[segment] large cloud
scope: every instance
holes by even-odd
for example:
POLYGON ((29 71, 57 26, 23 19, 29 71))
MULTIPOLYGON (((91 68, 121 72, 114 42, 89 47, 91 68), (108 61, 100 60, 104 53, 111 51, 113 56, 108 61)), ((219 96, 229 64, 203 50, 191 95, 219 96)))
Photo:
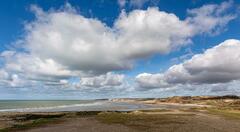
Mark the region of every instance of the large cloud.
MULTIPOLYGON (((205 33, 211 34, 222 29, 231 20, 235 18, 235 15, 226 13, 233 3, 224 1, 221 5, 206 5, 197 9, 191 9, 186 19, 181 20, 174 14, 161 11, 157 8, 149 8, 146 10, 134 10, 128 13, 122 11, 118 19, 115 20, 113 27, 108 26, 99 20, 94 18, 88 18, 78 14, 76 10, 68 4, 64 9, 58 10, 43 11, 43 10, 33 5, 32 8, 36 15, 36 19, 30 23, 26 24, 26 33, 22 40, 17 43, 22 45, 21 50, 11 51, 6 51, 1 54, 5 64, 2 69, 11 76, 14 74, 21 76, 25 75, 24 78, 34 80, 49 80, 59 82, 60 80, 78 76, 83 77, 87 75, 98 75, 118 70, 124 70, 132 68, 137 60, 151 56, 155 54, 163 54, 168 53, 191 42, 191 38, 197 35, 205 33)), ((86 79, 90 82, 97 79, 86 79)), ((93 83, 83 83, 86 84, 95 84, 93 83)), ((107 85, 110 83, 101 83, 107 85)))
POLYGON ((195 55, 190 59, 180 64, 170 67, 166 72, 157 74, 148 74, 144 73, 137 76, 136 79, 140 86, 147 86, 145 87, 157 86, 162 87, 162 85, 179 84, 207 84, 224 83, 229 82, 240 79, 240 41, 238 40, 231 39, 223 42, 216 46, 205 51, 204 53, 195 55), (154 83, 149 86, 146 84, 152 81, 145 80, 154 77, 152 82, 154 83), (145 81, 138 81, 143 80, 145 81))
POLYGON ((116 70, 128 69, 132 67, 133 63, 136 59, 144 58, 157 53, 161 54, 169 52, 190 42, 190 38, 198 34, 212 32, 218 29, 234 18, 234 16, 230 14, 224 14, 227 9, 224 5, 227 3, 223 3, 220 5, 210 5, 195 9, 189 10, 191 15, 184 20, 180 20, 176 15, 162 11, 160 11, 156 8, 149 8, 146 10, 135 10, 129 13, 122 12, 119 18, 115 22, 114 27, 110 28, 99 20, 85 17, 78 14, 68 8, 69 10, 45 12, 38 8, 34 8, 37 13, 37 20, 27 25, 27 36, 25 37, 24 44, 30 53, 43 59, 52 59, 61 64, 71 69, 77 70, 97 72, 106 72, 116 70), (205 17, 199 21, 199 17, 205 17), (209 9, 207 13, 204 9, 209 9))

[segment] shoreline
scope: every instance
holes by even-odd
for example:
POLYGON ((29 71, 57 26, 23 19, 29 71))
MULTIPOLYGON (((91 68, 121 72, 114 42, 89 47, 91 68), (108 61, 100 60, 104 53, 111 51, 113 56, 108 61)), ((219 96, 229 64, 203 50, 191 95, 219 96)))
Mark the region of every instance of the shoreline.
MULTIPOLYGON (((161 109, 169 109, 172 107, 183 107, 181 108, 188 107, 212 107, 211 105, 195 104, 190 104, 172 103, 163 102, 159 103, 146 103, 135 101, 136 102, 129 101, 131 102, 126 101, 122 102, 121 101, 117 102, 111 102, 111 101, 107 103, 125 103, 125 105, 129 105, 131 107, 138 107, 136 108, 127 108, 126 106, 121 108, 119 107, 114 107, 106 108, 100 111, 123 111, 121 112, 127 111, 142 110, 161 109)), ((26 108, 8 109, 4 109, 0 110, 0 114, 3 113, 50 113, 48 112, 52 113, 57 112, 55 113, 62 112, 74 112, 93 111, 99 111, 99 109, 94 109, 96 110, 91 109, 87 110, 88 109, 83 110, 79 109, 80 110, 67 110, 65 111, 64 109, 72 108, 76 109, 79 107, 75 107, 78 105, 64 105, 64 106, 46 107, 30 108, 26 108)), ((177 108, 172 108, 175 109, 177 108)))
MULTIPOLYGON (((41 104, 37 105, 34 105, 40 100, 20 100, 11 105, 14 105, 19 103, 21 104, 34 102, 32 107, 26 106, 22 106, 20 105, 16 107, 5 107, 7 108, 1 107, 0 113, 1 112, 7 111, 5 112, 11 111, 15 112, 18 110, 26 111, 27 112, 31 112, 36 110, 40 110, 36 112, 41 112, 42 109, 43 111, 42 112, 54 112, 55 109, 57 113, 59 108, 61 112, 62 111, 65 111, 64 107, 65 108, 75 108, 75 109, 65 110, 67 111, 93 111, 93 109, 84 109, 87 108, 93 108, 96 106, 100 106, 107 109, 100 109, 101 107, 96 107, 96 110, 117 110, 121 108, 123 108, 127 109, 128 105, 156 106, 159 105, 159 106, 164 105, 180 106, 207 107, 217 105, 220 103, 224 105, 227 104, 233 104, 240 105, 240 97, 232 95, 227 95, 223 96, 176 96, 165 98, 125 98, 107 99, 85 100, 74 100, 75 101, 73 102, 63 103, 58 103, 63 101, 62 100, 56 101, 58 100, 41 100, 41 104), (52 104, 45 105, 44 103, 48 102, 48 103, 52 101, 57 104, 50 105, 52 104), (109 105, 112 105, 114 109, 110 109, 109 105), (83 109, 80 108, 85 108, 83 109), (49 111, 46 110, 51 110, 49 111)), ((5 106, 3 105, 9 102, 3 102, 2 106, 5 106)), ((65 100, 68 101, 73 101, 73 100, 65 100)))
POLYGON ((161 131, 172 132, 170 131, 183 132, 201 131, 228 132, 238 132, 240 128, 240 99, 233 97, 225 98, 213 98, 206 97, 202 98, 196 97, 188 98, 190 97, 171 97, 173 98, 161 99, 135 99, 113 100, 113 102, 121 105, 126 103, 128 107, 135 108, 126 110, 115 107, 115 109, 105 110, 95 109, 95 111, 90 110, 88 111, 84 110, 80 111, 59 111, 29 112, 0 112, 0 132, 22 131, 33 132, 41 132, 43 131, 47 132, 58 131, 63 132, 67 130, 75 132, 80 129, 84 132, 98 131, 103 132, 113 132, 110 130, 118 130, 121 132, 141 132, 147 130, 154 132, 161 131), (142 106, 140 107, 133 107, 130 105, 137 106, 142 106), (147 107, 141 107, 143 106, 149 106, 147 107))

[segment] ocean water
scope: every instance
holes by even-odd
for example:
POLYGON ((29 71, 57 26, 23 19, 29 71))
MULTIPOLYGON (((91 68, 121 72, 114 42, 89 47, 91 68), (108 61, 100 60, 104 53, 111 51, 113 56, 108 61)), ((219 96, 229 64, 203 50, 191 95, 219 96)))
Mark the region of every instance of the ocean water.
POLYGON ((155 106, 151 106, 142 104, 131 103, 119 102, 114 102, 106 100, 0 100, 0 112, 49 112, 70 111, 128 111, 132 110, 147 109, 152 108, 155 106))

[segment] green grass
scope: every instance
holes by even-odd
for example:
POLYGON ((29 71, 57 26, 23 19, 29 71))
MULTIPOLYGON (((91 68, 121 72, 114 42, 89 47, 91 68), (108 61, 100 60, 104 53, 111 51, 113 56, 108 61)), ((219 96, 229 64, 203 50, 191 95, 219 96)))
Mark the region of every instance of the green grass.
POLYGON ((0 129, 0 132, 9 132, 13 131, 29 129, 35 127, 41 126, 45 124, 54 123, 56 123, 60 121, 59 119, 64 116, 66 115, 64 114, 22 114, 24 115, 19 115, 12 117, 12 119, 14 122, 15 123, 11 126, 6 128, 0 129))
POLYGON ((65 116, 65 114, 25 114, 21 115, 15 116, 14 115, 13 120, 18 121, 25 121, 38 119, 43 118, 44 119, 59 118, 65 116))
POLYGON ((57 118, 52 118, 48 119, 40 118, 41 119, 37 119, 27 123, 21 123, 15 124, 12 126, 7 128, 1 129, 0 128, 0 132, 10 132, 18 130, 24 130, 32 128, 41 126, 45 124, 52 123, 56 123, 58 121, 57 118))
POLYGON ((224 117, 231 119, 240 119, 240 110, 238 110, 232 107, 227 106, 225 107, 209 107, 195 108, 185 109, 181 109, 181 111, 186 112, 207 112, 209 114, 216 115, 224 117))
POLYGON ((233 119, 240 119, 240 111, 233 110, 227 109, 222 109, 210 108, 205 109, 211 114, 224 116, 225 117, 233 119))
POLYGON ((123 113, 109 112, 104 112, 106 113, 101 113, 96 116, 96 118, 100 121, 104 123, 111 124, 120 124, 125 125, 131 128, 145 130, 152 128, 160 127, 159 126, 159 124, 163 125, 176 124, 182 124, 186 123, 186 119, 191 115, 181 114, 147 114, 141 113, 137 114, 131 113, 127 113, 121 112, 123 113))
POLYGON ((101 111, 83 111, 81 112, 76 112, 77 117, 78 116, 85 117, 98 115, 101 111))
POLYGON ((0 132, 8 132, 20 130, 24 130, 32 128, 41 126, 46 124, 53 123, 57 123, 62 121, 64 121, 60 119, 64 119, 61 117, 67 118, 80 117, 84 117, 95 116, 99 114, 101 112, 99 111, 85 111, 81 112, 65 113, 58 113, 40 114, 36 113, 30 114, 26 114, 16 115, 11 117, 12 121, 14 121, 14 125, 11 126, 6 128, 0 129, 0 132))

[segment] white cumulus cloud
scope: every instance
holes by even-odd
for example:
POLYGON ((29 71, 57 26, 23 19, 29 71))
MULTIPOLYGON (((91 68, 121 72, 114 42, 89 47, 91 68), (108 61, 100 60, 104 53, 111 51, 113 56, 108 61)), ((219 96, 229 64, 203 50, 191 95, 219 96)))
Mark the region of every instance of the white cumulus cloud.
MULTIPOLYGON (((223 42, 216 46, 205 51, 204 53, 195 55, 190 59, 180 64, 170 67, 167 71, 163 73, 153 74, 148 74, 144 73, 137 76, 137 80, 145 79, 149 79, 147 83, 154 83, 149 86, 155 86, 162 87, 162 85, 171 84, 210 84, 225 83, 240 79, 240 40, 231 39, 223 42)), ((137 81, 140 86, 145 85, 145 81, 137 81)))
POLYGON ((190 43, 192 37, 198 34, 212 32, 232 20, 234 15, 230 14, 220 14, 229 9, 222 6, 225 2, 220 5, 208 5, 211 10, 206 14, 202 9, 203 8, 189 10, 193 15, 188 17, 184 20, 181 20, 174 14, 161 11, 157 8, 149 8, 146 10, 134 10, 128 13, 122 12, 112 28, 97 19, 87 18, 69 9, 74 7, 68 7, 68 10, 53 11, 45 12, 38 8, 34 9, 38 12, 37 19, 31 23, 27 25, 27 34, 23 43, 26 49, 32 54, 44 60, 47 59, 53 59, 55 62, 74 70, 78 70, 91 72, 104 73, 114 70, 120 70, 132 68, 135 60, 147 57, 156 54, 164 54, 190 43), (204 19, 198 20, 199 16, 204 16, 204 19), (211 22, 212 20, 214 24, 204 24, 211 22), (208 25, 208 27, 203 27, 203 25, 208 25))

